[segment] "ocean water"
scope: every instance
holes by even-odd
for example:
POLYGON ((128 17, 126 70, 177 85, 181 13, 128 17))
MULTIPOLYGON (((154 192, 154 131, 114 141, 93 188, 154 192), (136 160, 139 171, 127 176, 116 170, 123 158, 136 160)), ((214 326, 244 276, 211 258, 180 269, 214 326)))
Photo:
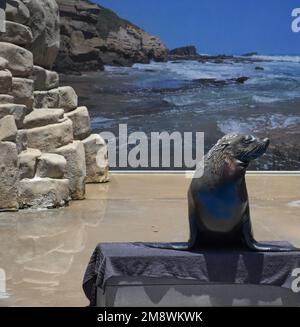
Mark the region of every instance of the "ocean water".
POLYGON ((300 112, 300 57, 286 56, 254 56, 249 58, 226 59, 221 63, 210 62, 202 63, 195 61, 181 61, 162 63, 136 64, 132 67, 106 67, 104 72, 88 73, 79 77, 69 77, 65 79, 75 87, 79 94, 82 104, 88 105, 91 114, 93 131, 97 132, 104 131, 111 131, 117 134, 119 124, 128 124, 128 132, 141 131, 146 133, 167 131, 194 132, 205 132, 205 147, 207 151, 222 135, 230 132, 251 133, 263 137, 271 137, 271 146, 267 155, 251 167, 254 169, 299 170, 300 112), (243 84, 237 84, 230 81, 240 77, 250 78, 243 84), (227 82, 216 84, 211 79, 227 82))

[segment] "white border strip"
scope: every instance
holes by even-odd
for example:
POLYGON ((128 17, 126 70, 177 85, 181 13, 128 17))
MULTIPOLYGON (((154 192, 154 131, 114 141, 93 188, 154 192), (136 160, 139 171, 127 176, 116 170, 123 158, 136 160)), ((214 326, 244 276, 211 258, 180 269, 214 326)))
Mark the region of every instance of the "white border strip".
MULTIPOLYGON (((135 174, 139 175, 148 174, 174 175, 174 174, 179 175, 183 175, 192 174, 195 172, 193 171, 187 171, 183 170, 181 171, 177 171, 155 170, 110 170, 110 174, 113 175, 119 175, 123 174, 128 175, 135 174)), ((300 171, 247 171, 247 175, 262 175, 281 176, 300 176, 300 171)))

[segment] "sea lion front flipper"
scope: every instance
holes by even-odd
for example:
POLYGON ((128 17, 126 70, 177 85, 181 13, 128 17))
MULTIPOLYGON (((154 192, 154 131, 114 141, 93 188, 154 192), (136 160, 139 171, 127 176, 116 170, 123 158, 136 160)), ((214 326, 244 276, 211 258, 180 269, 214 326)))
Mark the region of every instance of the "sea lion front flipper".
POLYGON ((242 231, 243 235, 243 241, 247 248, 252 251, 261 252, 289 252, 298 251, 300 250, 292 246, 282 246, 273 244, 261 243, 256 241, 253 236, 251 223, 249 218, 244 222, 242 231))
POLYGON ((189 251, 190 250, 196 247, 199 235, 199 231, 197 223, 197 217, 196 208, 194 202, 193 196, 191 190, 192 189, 189 189, 188 194, 188 206, 189 222, 189 226, 190 234, 188 244, 189 251))
POLYGON ((197 246, 198 234, 199 234, 198 229, 196 218, 195 214, 193 213, 191 214, 189 214, 190 235, 188 243, 188 249, 192 249, 197 246))

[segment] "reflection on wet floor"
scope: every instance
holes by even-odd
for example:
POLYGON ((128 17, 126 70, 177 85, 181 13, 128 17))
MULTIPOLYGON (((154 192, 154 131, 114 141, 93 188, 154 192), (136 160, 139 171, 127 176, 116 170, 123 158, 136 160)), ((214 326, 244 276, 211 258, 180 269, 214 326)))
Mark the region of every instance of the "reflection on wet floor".
MULTIPOLYGON (((62 299, 56 305, 72 305, 67 299, 63 303, 63 294, 68 284, 78 284, 74 291, 69 288, 71 292, 79 293, 80 287, 80 278, 78 281, 75 261, 75 257, 84 251, 87 242, 88 228, 96 229, 104 216, 106 205, 105 195, 108 191, 109 185, 105 184, 96 187, 103 197, 91 205, 89 200, 77 202, 67 208, 62 209, 37 211, 27 210, 15 213, 0 213, 0 267, 5 270, 7 282, 6 286, 7 290, 0 300, 0 305, 55 305, 54 294, 62 294, 62 299)), ((85 305, 84 301, 74 298, 74 305, 85 305)), ((86 263, 87 258, 80 269, 81 277, 83 267, 86 263)))
MULTIPOLYGON (((150 241, 185 241, 188 237, 187 208, 186 193, 190 180, 181 175, 131 175, 113 175, 111 183, 103 185, 88 185, 86 201, 73 201, 69 207, 55 210, 27 211, 0 213, 0 267, 6 274, 6 293, 0 291, 0 306, 86 306, 88 303, 82 291, 81 285, 84 272, 92 251, 99 242, 150 241)), ((251 212, 256 237, 261 240, 288 240, 300 247, 300 176, 255 176, 247 178, 252 206, 251 212)))

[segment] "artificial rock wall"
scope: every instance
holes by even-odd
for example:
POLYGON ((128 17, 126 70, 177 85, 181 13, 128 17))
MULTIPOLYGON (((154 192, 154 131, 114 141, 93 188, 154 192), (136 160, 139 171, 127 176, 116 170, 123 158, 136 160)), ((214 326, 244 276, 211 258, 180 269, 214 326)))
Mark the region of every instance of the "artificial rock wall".
POLYGON ((83 106, 78 106, 78 99, 75 90, 68 86, 60 86, 58 74, 51 69, 59 49, 59 17, 57 3, 53 0, 7 0, 5 10, 5 31, 0 33, 0 210, 15 210, 23 208, 50 208, 63 206, 70 200, 85 199, 85 183, 99 183, 108 181, 107 147, 103 139, 98 134, 91 134, 90 120, 88 109, 83 106))

